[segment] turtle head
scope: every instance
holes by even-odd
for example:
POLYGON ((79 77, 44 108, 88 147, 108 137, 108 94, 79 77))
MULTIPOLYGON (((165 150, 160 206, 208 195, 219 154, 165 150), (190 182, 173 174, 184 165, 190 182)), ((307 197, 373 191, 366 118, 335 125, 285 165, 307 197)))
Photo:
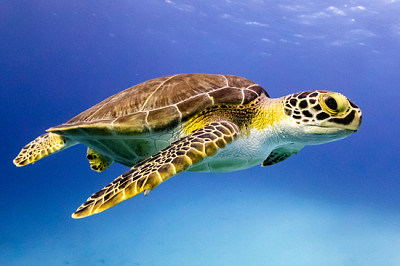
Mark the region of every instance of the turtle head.
POLYGON ((359 129, 361 123, 362 117, 361 111, 357 105, 343 95, 339 93, 327 91, 307 91, 289 95, 284 98, 284 113, 288 118, 291 125, 295 127, 298 134, 308 144, 318 144, 341 139, 355 132, 359 129))

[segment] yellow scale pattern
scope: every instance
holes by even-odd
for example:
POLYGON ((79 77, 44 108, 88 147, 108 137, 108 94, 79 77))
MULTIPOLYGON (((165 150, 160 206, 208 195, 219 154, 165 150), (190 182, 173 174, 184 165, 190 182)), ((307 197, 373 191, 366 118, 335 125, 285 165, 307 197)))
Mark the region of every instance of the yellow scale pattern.
POLYGON ((66 142, 68 141, 63 137, 57 134, 51 133, 47 133, 38 137, 32 141, 24 147, 22 149, 18 155, 13 161, 15 165, 20 167, 37 161, 44 157, 61 150, 67 147, 66 142))
POLYGON ((161 151, 131 168, 128 172, 120 176, 107 186, 93 195, 82 205, 77 210, 72 216, 74 218, 82 218, 97 213, 101 212, 144 191, 146 196, 149 191, 153 189, 161 183, 173 176, 185 170, 190 166, 202 160, 207 156, 211 156, 215 154, 219 148, 223 148, 238 137, 239 129, 234 123, 224 121, 212 123, 202 128, 196 130, 191 134, 173 143, 167 148, 161 151))
POLYGON ((245 105, 218 105, 210 107, 196 115, 185 123, 183 127, 183 134, 189 134, 195 130, 199 129, 214 121, 222 120, 231 121, 240 127, 241 136, 248 136, 250 133, 250 129, 262 130, 269 126, 273 126, 274 123, 287 119, 286 115, 284 113, 284 102, 280 100, 264 105, 260 103, 260 99, 257 99, 250 103, 245 105))

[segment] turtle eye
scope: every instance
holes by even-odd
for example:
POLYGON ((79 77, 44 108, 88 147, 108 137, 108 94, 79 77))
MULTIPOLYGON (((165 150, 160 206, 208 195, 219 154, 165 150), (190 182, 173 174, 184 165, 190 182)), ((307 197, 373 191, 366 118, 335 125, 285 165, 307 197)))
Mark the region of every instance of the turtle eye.
POLYGON ((338 106, 337 101, 332 97, 328 97, 324 100, 327 107, 334 111, 337 110, 338 106))

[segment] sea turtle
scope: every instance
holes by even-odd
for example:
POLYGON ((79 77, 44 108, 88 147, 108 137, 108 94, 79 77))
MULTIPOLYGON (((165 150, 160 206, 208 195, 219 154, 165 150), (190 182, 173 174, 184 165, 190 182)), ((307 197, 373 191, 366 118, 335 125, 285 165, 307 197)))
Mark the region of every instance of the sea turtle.
POLYGON ((341 139, 357 131, 361 123, 361 111, 355 104, 340 93, 318 90, 301 92, 274 99, 259 85, 245 78, 229 75, 199 74, 178 74, 153 79, 129 88, 110 97, 85 111, 63 124, 47 129, 48 133, 40 136, 25 146, 14 160, 14 165, 21 166, 33 163, 46 156, 79 143, 88 146, 87 157, 93 170, 100 172, 105 170, 114 161, 131 167, 129 171, 121 175, 104 188, 94 194, 72 214, 72 218, 80 218, 98 213, 142 192, 146 195, 159 184, 173 176, 184 171, 213 172, 224 172, 246 169, 259 164, 266 166, 276 164, 295 154, 306 145, 319 144, 341 139))

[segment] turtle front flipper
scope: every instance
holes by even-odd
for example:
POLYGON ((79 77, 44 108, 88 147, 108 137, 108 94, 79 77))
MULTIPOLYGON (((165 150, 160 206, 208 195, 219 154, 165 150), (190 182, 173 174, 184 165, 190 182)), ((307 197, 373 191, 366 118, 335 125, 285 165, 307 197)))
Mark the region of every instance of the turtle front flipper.
POLYGON ((298 153, 304 146, 305 145, 299 144, 287 144, 289 145, 282 146, 273 150, 267 158, 263 161, 262 166, 269 166, 281 162, 285 160, 291 156, 298 153))
POLYGON ((233 123, 225 121, 211 123, 200 129, 193 131, 192 134, 172 143, 170 146, 136 165, 127 172, 117 178, 112 182, 101 190, 94 194, 82 205, 77 210, 72 216, 74 218, 81 218, 101 212, 117 204, 142 192, 146 195, 157 186, 171 177, 184 171, 192 165, 198 163, 208 156, 212 156, 217 152, 219 148, 223 148, 228 144, 237 139, 239 132, 239 128, 233 123))
POLYGON ((58 134, 52 133, 47 133, 38 137, 32 141, 24 147, 22 149, 18 155, 13 161, 14 164, 19 167, 24 166, 28 164, 33 163, 49 155, 67 148, 71 146, 76 144, 77 142, 62 136, 58 134))
POLYGON ((97 152, 90 148, 88 148, 87 151, 87 156, 86 156, 89 161, 91 169, 98 172, 102 172, 108 168, 112 163, 113 161, 107 157, 97 152))

